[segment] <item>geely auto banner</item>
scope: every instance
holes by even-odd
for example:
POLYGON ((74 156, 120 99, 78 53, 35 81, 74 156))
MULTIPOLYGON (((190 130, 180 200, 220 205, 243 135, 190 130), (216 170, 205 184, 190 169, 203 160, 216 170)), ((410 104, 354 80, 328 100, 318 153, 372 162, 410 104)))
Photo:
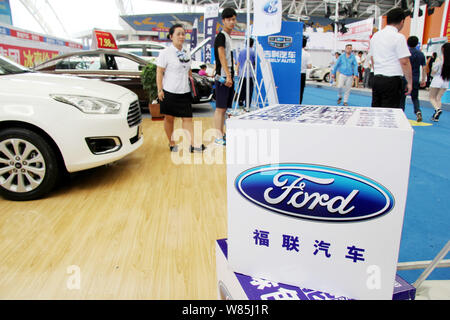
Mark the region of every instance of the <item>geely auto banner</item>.
MULTIPOLYGON (((262 47, 264 51, 264 58, 270 63, 277 92, 279 103, 286 103, 295 104, 299 102, 300 92, 301 70, 303 27, 303 23, 299 22, 289 22, 283 21, 281 31, 278 33, 266 36, 258 36, 258 42, 262 47)), ((262 78, 261 67, 259 64, 257 70, 258 83, 260 83, 262 78)), ((263 98, 265 96, 265 90, 263 86, 262 91, 263 98)))
POLYGON ((276 105, 227 120, 227 183, 229 262, 233 271, 251 276, 294 285, 299 285, 358 299, 392 299, 407 192, 413 135, 413 131, 402 110, 379 108, 319 106, 276 105))

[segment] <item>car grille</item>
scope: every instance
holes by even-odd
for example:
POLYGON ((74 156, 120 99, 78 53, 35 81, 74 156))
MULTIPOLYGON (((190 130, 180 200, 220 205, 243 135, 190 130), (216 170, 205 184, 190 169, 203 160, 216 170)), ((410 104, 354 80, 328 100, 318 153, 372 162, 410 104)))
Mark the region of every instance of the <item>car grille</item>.
POLYGON ((142 120, 142 116, 139 103, 138 101, 134 101, 134 102, 130 104, 129 110, 128 112, 127 119, 129 127, 132 127, 140 124, 142 120))

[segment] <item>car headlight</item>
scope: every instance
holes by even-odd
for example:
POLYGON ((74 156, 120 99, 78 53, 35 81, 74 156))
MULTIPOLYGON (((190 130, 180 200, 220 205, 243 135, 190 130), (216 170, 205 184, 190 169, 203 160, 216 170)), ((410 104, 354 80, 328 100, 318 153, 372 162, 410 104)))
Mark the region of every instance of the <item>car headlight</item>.
POLYGON ((105 99, 98 98, 85 96, 71 95, 63 95, 51 94, 50 96, 57 101, 68 104, 74 106, 80 110, 85 113, 94 114, 116 114, 120 112, 121 105, 117 102, 105 99))

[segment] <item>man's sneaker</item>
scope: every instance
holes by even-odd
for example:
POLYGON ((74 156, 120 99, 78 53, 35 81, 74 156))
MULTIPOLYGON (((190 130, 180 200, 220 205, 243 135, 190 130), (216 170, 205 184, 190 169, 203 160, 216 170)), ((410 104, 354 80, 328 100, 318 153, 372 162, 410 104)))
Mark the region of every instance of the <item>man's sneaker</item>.
POLYGON ((206 148, 203 143, 200 147, 193 147, 191 144, 190 148, 190 152, 192 153, 197 152, 203 152, 206 148))
POLYGON ((439 121, 440 113, 441 115, 442 111, 441 109, 437 109, 437 111, 436 109, 431 119, 432 121, 437 122, 439 121))
POLYGON ((225 140, 222 138, 219 138, 215 139, 215 144, 225 146, 226 144, 226 140, 225 140))
POLYGON ((422 122, 422 114, 419 110, 416 114, 417 120, 417 122, 422 122))

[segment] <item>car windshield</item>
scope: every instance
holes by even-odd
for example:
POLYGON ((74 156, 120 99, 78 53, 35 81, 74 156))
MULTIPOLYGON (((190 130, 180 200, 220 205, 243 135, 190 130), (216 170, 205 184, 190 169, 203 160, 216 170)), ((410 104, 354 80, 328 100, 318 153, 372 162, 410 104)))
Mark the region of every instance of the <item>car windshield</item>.
POLYGON ((29 69, 21 65, 16 63, 5 57, 1 56, 0 57, 0 75, 15 74, 20 73, 31 72, 29 69))

